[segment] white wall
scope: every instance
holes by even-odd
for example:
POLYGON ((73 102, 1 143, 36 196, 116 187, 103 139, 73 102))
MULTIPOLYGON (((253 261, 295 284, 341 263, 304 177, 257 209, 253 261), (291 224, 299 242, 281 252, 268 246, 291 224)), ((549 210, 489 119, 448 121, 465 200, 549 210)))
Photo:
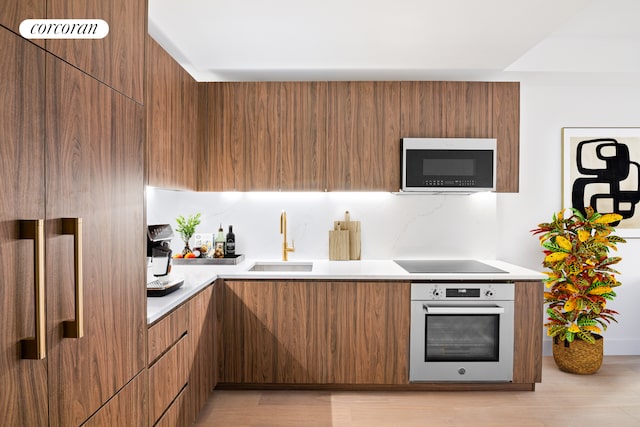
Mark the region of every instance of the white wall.
MULTIPOLYGON (((175 229, 175 216, 202 212, 202 222, 197 232, 215 232, 221 222, 226 233, 229 224, 233 225, 236 236, 236 252, 255 258, 277 259, 281 257, 282 236, 279 231, 280 212, 286 209, 288 224, 288 240, 295 240, 295 252, 289 255, 290 260, 317 259, 328 259, 328 231, 333 228, 333 221, 344 219, 344 213, 348 209, 352 220, 361 222, 362 259, 387 259, 420 257, 457 258, 461 257, 495 259, 496 194, 416 196, 374 192, 370 193, 322 193, 253 192, 207 193, 179 192, 149 188, 147 195, 148 224, 169 223, 175 229)), ((174 251, 182 250, 183 245, 177 234, 171 246, 174 251)))
MULTIPOLYGON (((282 239, 279 230, 279 216, 282 209, 288 212, 289 236, 295 240, 296 252, 290 255, 290 259, 328 258, 328 231, 336 220, 342 218, 345 210, 350 210, 352 219, 362 221, 362 256, 366 259, 383 259, 421 257, 449 257, 496 258, 536 270, 541 269, 542 256, 537 239, 528 232, 539 223, 547 221, 561 206, 561 127, 619 127, 639 126, 640 80, 626 75, 555 74, 533 75, 509 73, 508 78, 521 81, 520 192, 515 194, 479 194, 471 196, 399 196, 386 193, 195 193, 148 189, 148 224, 169 223, 175 228, 176 215, 202 212, 204 218, 198 232, 215 232, 220 222, 225 228, 232 223, 237 237, 237 251, 258 258, 279 259, 282 239)), ((606 333, 605 354, 640 354, 640 311, 635 307, 640 298, 640 271, 636 260, 640 259, 640 238, 621 245, 618 253, 624 260, 618 265, 623 286, 616 289, 619 296, 609 307, 621 312, 618 324, 613 324, 606 333)), ((172 244, 175 251, 182 250, 182 244, 177 237, 172 244)), ((545 353, 550 354, 549 340, 545 338, 545 353)))
MULTIPOLYGON (((553 213, 561 208, 561 127, 640 127, 639 105, 640 101, 640 81, 632 75, 594 75, 574 73, 521 76, 520 192, 516 194, 498 194, 497 199, 498 242, 497 257, 506 261, 533 269, 541 269, 542 255, 537 239, 531 237, 529 231, 539 223, 550 221, 553 213)), ((617 255, 623 258, 616 268, 622 273, 618 278, 624 285, 616 289, 618 298, 608 306, 620 312, 619 323, 612 325, 605 334, 605 354, 640 354, 640 311, 637 306, 640 296, 640 269, 637 264, 640 257, 640 239, 629 239, 628 243, 619 245, 617 255)), ((545 352, 549 355, 550 341, 545 339, 545 352)))

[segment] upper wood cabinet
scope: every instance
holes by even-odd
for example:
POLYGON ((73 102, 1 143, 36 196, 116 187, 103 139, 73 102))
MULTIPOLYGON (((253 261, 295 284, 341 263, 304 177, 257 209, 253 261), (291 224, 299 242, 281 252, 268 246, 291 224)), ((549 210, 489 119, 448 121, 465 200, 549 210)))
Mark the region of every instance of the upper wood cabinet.
POLYGON ((492 137, 497 138, 498 142, 497 187, 497 192, 519 192, 519 159, 520 105, 520 86, 518 82, 510 82, 498 83, 492 83, 492 109, 493 113, 492 130, 492 137))
POLYGON ((498 148, 497 177, 497 192, 518 192, 519 177, 519 82, 401 82, 401 137, 496 138, 498 148))
POLYGON ((143 103, 143 87, 145 51, 145 40, 147 24, 147 0, 47 0, 47 18, 84 19, 104 19, 109 25, 109 33, 105 38, 91 40, 57 39, 46 40, 46 49, 67 62, 82 70, 116 90, 133 99, 139 103, 143 103))
POLYGON ((397 191, 400 185, 400 138, 408 137, 496 138, 498 142, 497 192, 513 192, 518 190, 519 100, 519 84, 496 82, 421 82, 311 82, 203 83, 200 87, 200 113, 201 169, 209 171, 208 179, 200 182, 198 189, 208 191, 238 190, 243 191, 262 190, 397 191))
POLYGON ((418 81, 418 82, 401 82, 401 122, 400 129, 401 137, 470 138, 468 137, 486 138, 491 137, 493 131, 492 94, 493 84, 486 82, 442 82, 418 81))
POLYGON ((110 27, 108 35, 102 39, 32 39, 33 42, 74 66, 80 69, 118 91, 140 103, 143 102, 144 40, 147 30, 147 0, 3 0, 0 4, 0 24, 19 34, 19 24, 26 19, 104 19, 110 27))
POLYGON ((204 125, 201 130, 203 168, 212 172, 198 188, 207 191, 236 190, 240 191, 313 190, 324 190, 326 186, 326 82, 242 82, 238 83, 212 83, 204 85, 201 101, 201 115, 204 125))
POLYGON ((400 154, 400 84, 396 82, 330 82, 328 91, 327 136, 328 154, 327 189, 331 191, 351 190, 356 191, 376 190, 397 191, 400 183, 399 158, 400 154))
POLYGON ((326 189, 327 169, 327 114, 326 110, 327 98, 327 82, 285 82, 280 84, 280 154, 280 176, 279 189, 284 190, 307 191, 321 191, 326 189))
POLYGON ((157 43, 148 35, 147 39, 146 96, 145 103, 146 107, 147 169, 149 185, 171 189, 195 190, 199 181, 208 179, 209 170, 204 171, 198 167, 199 146, 198 141, 198 83, 157 43))

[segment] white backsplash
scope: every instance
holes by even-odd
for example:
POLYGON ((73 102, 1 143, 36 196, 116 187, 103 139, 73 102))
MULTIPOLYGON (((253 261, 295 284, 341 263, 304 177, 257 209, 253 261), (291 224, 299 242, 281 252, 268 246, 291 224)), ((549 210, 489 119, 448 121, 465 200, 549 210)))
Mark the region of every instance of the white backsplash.
MULTIPOLYGON (((352 220, 361 222, 362 259, 425 258, 463 258, 494 259, 496 254, 497 234, 496 196, 493 192, 468 195, 397 195, 379 192, 214 192, 186 192, 147 188, 147 224, 169 223, 175 231, 176 225, 175 218, 179 215, 202 214, 202 223, 196 228, 199 233, 216 232, 221 222, 226 233, 231 223, 236 237, 236 252, 252 258, 277 259, 281 258, 282 236, 279 231, 280 211, 287 210, 288 240, 295 240, 295 252, 289 255, 289 260, 328 259, 328 232, 333 226, 333 221, 344 219, 344 214, 348 209, 352 220)), ((176 232, 171 246, 174 252, 181 251, 184 245, 176 232)))

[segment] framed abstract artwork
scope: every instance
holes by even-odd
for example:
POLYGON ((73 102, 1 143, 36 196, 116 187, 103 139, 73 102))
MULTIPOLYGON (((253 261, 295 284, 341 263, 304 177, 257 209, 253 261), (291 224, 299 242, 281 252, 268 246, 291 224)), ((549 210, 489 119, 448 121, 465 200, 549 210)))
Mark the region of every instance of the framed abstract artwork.
POLYGON ((621 214, 623 218, 616 226, 616 233, 622 237, 640 237, 640 128, 571 128, 567 127, 562 129, 563 177, 562 200, 563 208, 576 208, 584 212, 585 206, 592 206, 597 212, 604 213, 614 212, 621 214))

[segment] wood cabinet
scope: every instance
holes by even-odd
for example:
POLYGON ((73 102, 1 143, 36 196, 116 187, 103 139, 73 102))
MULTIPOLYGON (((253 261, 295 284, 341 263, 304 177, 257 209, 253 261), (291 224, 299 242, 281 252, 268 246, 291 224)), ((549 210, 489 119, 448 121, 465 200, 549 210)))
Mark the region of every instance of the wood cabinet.
POLYGON ((0 330, 0 370, 2 374, 2 386, 0 390, 0 410, 5 426, 46 426, 48 413, 47 359, 21 360, 21 340, 35 335, 37 309, 34 302, 36 295, 34 291, 35 270, 34 240, 20 239, 20 220, 44 219, 45 206, 44 175, 44 92, 45 56, 44 52, 5 29, 0 27, 0 44, 3 50, 3 58, 0 62, 0 87, 2 91, 3 101, 0 105, 0 156, 3 164, 0 170, 0 178, 3 188, 0 194, 0 279, 0 317, 3 326, 0 330))
POLYGON ((111 397, 145 366, 144 338, 146 334, 145 289, 139 285, 145 281, 144 260, 143 175, 143 107, 56 58, 48 55, 46 82, 46 219, 45 228, 47 241, 46 256, 47 282, 50 286, 47 297, 48 342, 53 350, 49 357, 49 382, 52 399, 49 412, 52 424, 75 425, 85 419, 111 397), (82 251, 84 334, 82 338, 62 338, 61 329, 63 322, 75 318, 74 237, 62 233, 61 218, 82 218, 82 251))
POLYGON ((192 423, 195 419, 206 402, 217 383, 217 334, 216 295, 221 284, 217 282, 202 291, 188 302, 189 323, 189 337, 190 351, 187 359, 189 370, 189 387, 185 399, 189 405, 192 423))
POLYGON ((519 100, 519 84, 507 82, 268 82, 214 83, 200 84, 200 119, 199 130, 201 169, 207 171, 208 179, 201 181, 198 189, 208 191, 298 190, 361 191, 397 191, 400 185, 400 138, 405 137, 435 137, 496 138, 498 143, 497 190, 501 192, 518 192, 519 100))
POLYGON ((75 39, 54 39, 46 40, 46 49, 70 64, 84 71, 107 85, 140 103, 143 103, 143 81, 145 54, 145 39, 147 24, 147 0, 47 0, 47 18, 84 19, 104 19, 109 25, 109 33, 105 38, 89 40, 75 39))
POLYGON ((328 88, 328 111, 327 115, 328 143, 327 164, 328 190, 333 191, 349 190, 354 191, 377 190, 382 191, 398 191, 400 182, 400 165, 399 161, 400 151, 400 82, 330 82, 328 88))
POLYGON ((172 312, 149 327, 148 342, 149 384, 149 426, 190 426, 194 421, 216 384, 216 356, 215 352, 216 332, 215 304, 212 298, 216 285, 209 286, 172 312))
POLYGON ((279 189, 285 191, 324 191, 327 187, 327 159, 326 155, 327 145, 327 117, 326 113, 327 91, 327 82, 282 82, 280 86, 280 101, 279 105, 280 129, 280 174, 279 189))
POLYGON ((241 82, 237 83, 210 83, 201 87, 201 116, 204 124, 201 133, 203 145, 202 157, 210 173, 199 189, 207 191, 237 190, 241 191, 260 190, 326 190, 326 82, 241 82))
POLYGON ((541 381, 542 334, 543 299, 541 282, 515 282, 515 325, 513 384, 478 384, 458 383, 445 385, 434 383, 409 384, 410 283, 406 282, 364 281, 353 282, 284 280, 280 281, 257 280, 251 281, 227 280, 223 289, 223 297, 219 300, 223 346, 219 356, 220 382, 224 385, 324 385, 369 388, 379 386, 390 389, 461 390, 499 389, 532 390, 535 383, 541 381))
POLYGON ((536 281, 515 283, 514 315, 514 359, 513 383, 539 383, 542 379, 542 344, 544 305, 544 287, 542 282, 536 281))
POLYGON ((147 65, 145 75, 147 89, 145 104, 147 108, 146 114, 147 168, 149 185, 171 189, 196 190, 199 181, 209 179, 210 169, 205 165, 199 165, 198 122, 198 84, 160 45, 147 35, 147 65))
MULTIPOLYGON (((8 159, 1 173, 4 184, 0 241, 3 284, 1 317, 4 325, 10 325, 2 336, 1 370, 7 373, 9 393, 1 392, 0 405, 7 425, 80 425, 144 369, 146 325, 144 279, 143 162, 143 107, 80 71, 0 28, 0 45, 8 47, 0 77, 6 101, 1 108, 3 128, 2 159, 8 159), (34 336, 37 323, 40 327, 45 352, 39 360, 21 360, 21 340, 34 336), (20 220, 39 220, 42 228, 27 239, 20 239, 20 220), (36 277, 43 278, 44 290, 35 292, 36 277)), ((135 410, 143 411, 144 394, 135 410)))
POLYGON ((402 137, 496 138, 498 151, 496 186, 498 192, 517 192, 519 187, 519 82, 426 82, 401 82, 401 117, 400 132, 402 137))
POLYGON ((144 42, 147 25, 147 0, 3 0, 0 4, 0 23, 19 35, 19 24, 26 19, 103 19, 109 24, 109 34, 104 39, 33 39, 32 41, 72 65, 82 70, 118 91, 140 103, 143 101, 144 42))
POLYGON ((410 283, 388 282, 334 282, 329 284, 327 302, 330 337, 329 366, 329 383, 338 384, 406 384, 408 380, 410 307, 410 283))
POLYGON ((224 347, 221 351, 220 368, 220 383, 265 384, 399 384, 408 382, 409 283, 391 282, 250 281, 225 281, 222 320, 224 347))
POLYGON ((518 82, 495 82, 491 91, 492 95, 493 127, 492 136, 498 140, 497 185, 497 192, 519 192, 519 154, 520 112, 520 86, 518 82))
POLYGON ((129 426, 142 426, 146 425, 147 419, 147 393, 146 389, 148 374, 145 369, 131 381, 115 396, 86 421, 82 426, 87 427, 129 426))

